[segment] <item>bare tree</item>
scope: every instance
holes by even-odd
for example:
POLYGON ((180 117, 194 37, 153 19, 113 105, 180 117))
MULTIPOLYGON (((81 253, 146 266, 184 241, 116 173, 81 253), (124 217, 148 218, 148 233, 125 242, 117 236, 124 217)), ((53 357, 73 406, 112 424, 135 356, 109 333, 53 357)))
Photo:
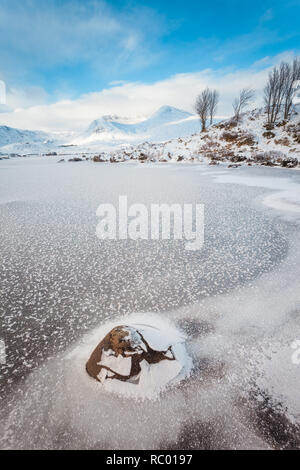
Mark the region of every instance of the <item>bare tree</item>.
POLYGON ((211 92, 210 90, 210 95, 209 110, 210 120, 210 124, 212 124, 214 115, 215 115, 217 107, 219 100, 219 92, 216 90, 212 90, 211 92))
POLYGON ((208 87, 196 98, 195 109, 196 111, 199 116, 201 123, 201 132, 205 132, 206 130, 206 122, 210 114, 211 92, 208 87))
POLYGON ((300 78, 300 57, 295 58, 291 64, 286 64, 286 72, 284 90, 283 119, 288 121, 292 107, 293 99, 296 95, 300 88, 299 82, 300 78))
POLYGON ((274 67, 269 74, 267 83, 264 89, 264 98, 266 109, 268 122, 271 126, 276 122, 286 93, 286 85, 288 70, 288 64, 283 62, 278 67, 274 67))
POLYGON ((240 91, 240 92, 238 97, 234 99, 233 103, 232 104, 234 111, 234 118, 238 121, 240 117, 242 111, 249 105, 251 101, 253 101, 255 94, 254 90, 249 88, 245 88, 240 91))

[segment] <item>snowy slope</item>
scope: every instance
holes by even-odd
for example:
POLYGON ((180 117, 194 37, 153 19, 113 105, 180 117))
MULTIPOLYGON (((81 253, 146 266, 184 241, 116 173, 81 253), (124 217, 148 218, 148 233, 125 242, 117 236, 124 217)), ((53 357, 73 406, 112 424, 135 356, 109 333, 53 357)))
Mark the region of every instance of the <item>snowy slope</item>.
MULTIPOLYGON (((266 123, 266 115, 262 109, 258 109, 245 113, 237 123, 232 118, 211 126, 206 133, 197 132, 192 135, 169 140, 162 142, 163 139, 159 139, 155 142, 147 141, 134 147, 120 149, 102 156, 102 158, 117 161, 122 161, 130 159, 137 159, 141 161, 200 161, 205 159, 212 164, 217 164, 222 161, 251 164, 256 163, 271 166, 278 165, 290 167, 295 167, 300 160, 300 108, 298 104, 294 109, 291 119, 287 122, 279 120, 271 130, 266 123)), ((161 126, 160 138, 163 134, 165 127, 170 127, 171 123, 166 126, 161 126)))

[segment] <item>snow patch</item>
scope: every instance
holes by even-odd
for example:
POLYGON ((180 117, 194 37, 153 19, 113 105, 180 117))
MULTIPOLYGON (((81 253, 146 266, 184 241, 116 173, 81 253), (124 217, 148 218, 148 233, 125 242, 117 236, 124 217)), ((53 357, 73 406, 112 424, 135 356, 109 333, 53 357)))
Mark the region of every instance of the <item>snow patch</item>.
MULTIPOLYGON (((83 381, 89 381, 94 387, 94 380, 88 377, 85 370, 85 364, 97 344, 113 328, 121 323, 138 330, 154 350, 162 351, 171 346, 176 361, 162 361, 156 364, 149 365, 146 361, 142 361, 140 374, 138 383, 133 383, 116 380, 105 380, 103 372, 100 379, 103 384, 97 384, 99 388, 99 393, 108 392, 123 396, 144 399, 157 399, 161 393, 169 386, 177 384, 182 380, 190 375, 192 367, 192 360, 187 352, 185 343, 186 337, 169 321, 152 314, 136 314, 102 325, 82 339, 79 346, 77 346, 67 355, 66 360, 71 363, 75 373, 83 381)), ((131 358, 118 357, 109 355, 109 350, 102 354, 100 363, 123 375, 128 375, 130 371, 131 358)), ((140 345, 140 338, 136 338, 136 342, 140 345)))

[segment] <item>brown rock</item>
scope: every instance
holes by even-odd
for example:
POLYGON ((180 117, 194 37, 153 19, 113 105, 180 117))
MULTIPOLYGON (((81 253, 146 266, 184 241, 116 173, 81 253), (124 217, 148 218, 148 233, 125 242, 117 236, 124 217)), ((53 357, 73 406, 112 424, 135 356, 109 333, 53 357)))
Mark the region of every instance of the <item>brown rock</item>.
POLYGON ((157 351, 152 349, 142 334, 136 329, 132 327, 122 325, 114 328, 107 334, 94 350, 86 364, 86 369, 88 374, 100 382, 99 375, 103 369, 107 371, 107 375, 103 374, 105 379, 117 379, 123 381, 129 381, 138 380, 138 376, 141 370, 140 364, 144 359, 150 364, 154 364, 164 360, 174 360, 176 359, 173 353, 171 345, 166 351, 157 351), (131 358, 131 365, 129 374, 124 375, 103 363, 107 357, 112 358, 126 359, 131 358))

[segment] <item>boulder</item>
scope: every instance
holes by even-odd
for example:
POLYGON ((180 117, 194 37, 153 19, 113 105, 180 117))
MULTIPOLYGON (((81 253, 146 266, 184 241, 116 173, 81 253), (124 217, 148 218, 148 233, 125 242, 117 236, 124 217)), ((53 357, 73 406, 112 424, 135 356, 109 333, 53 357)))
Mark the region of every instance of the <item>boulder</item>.
POLYGON ((67 161, 72 162, 82 162, 83 160, 82 158, 78 157, 73 157, 75 158, 71 158, 67 161))
POLYGON ((297 158, 292 158, 286 157, 288 158, 284 158, 281 163, 281 166, 287 168, 294 168, 298 165, 298 161, 297 158))
POLYGON ((148 342, 140 331, 132 326, 121 325, 115 327, 105 336, 92 353, 86 365, 86 370, 88 374, 96 380, 102 383, 108 379, 116 379, 123 382, 139 383, 142 362, 146 361, 149 365, 158 363, 162 361, 175 361, 176 359, 171 346, 164 350, 159 351, 151 348, 148 342))
POLYGON ((95 156, 91 159, 95 162, 106 162, 106 160, 99 155, 98 157, 97 155, 95 156))
POLYGON ((230 164, 229 163, 228 168, 238 168, 242 165, 238 164, 230 164))
POLYGON ((263 136, 264 137, 268 139, 274 138, 275 137, 275 133, 270 131, 266 131, 262 134, 263 136))

